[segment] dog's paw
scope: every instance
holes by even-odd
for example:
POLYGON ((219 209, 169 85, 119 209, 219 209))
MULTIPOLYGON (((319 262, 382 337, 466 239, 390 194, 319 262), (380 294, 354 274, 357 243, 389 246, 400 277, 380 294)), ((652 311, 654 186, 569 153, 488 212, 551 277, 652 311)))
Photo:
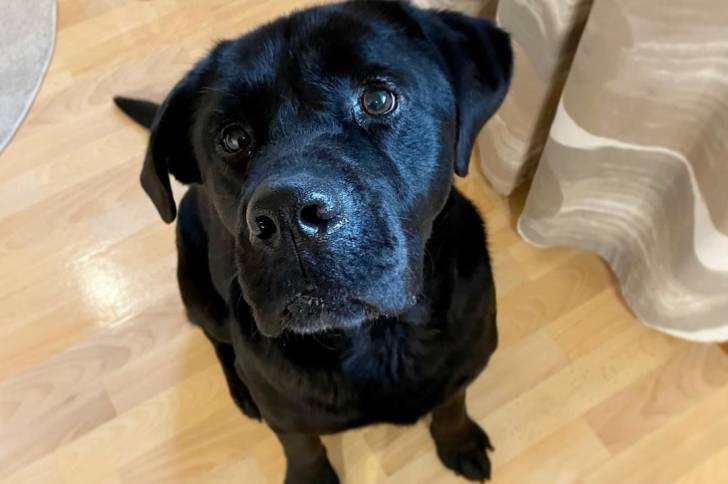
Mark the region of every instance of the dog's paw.
POLYGON ((319 465, 312 468, 302 469, 297 469, 289 468, 286 473, 284 484, 340 484, 338 476, 328 460, 328 458, 319 465))
POLYGON ((476 423, 471 421, 469 426, 456 438, 450 435, 448 439, 441 439, 435 438, 438 456, 445 466, 467 479, 475 481, 483 481, 491 478, 491 464, 487 452, 493 448, 487 435, 476 423))

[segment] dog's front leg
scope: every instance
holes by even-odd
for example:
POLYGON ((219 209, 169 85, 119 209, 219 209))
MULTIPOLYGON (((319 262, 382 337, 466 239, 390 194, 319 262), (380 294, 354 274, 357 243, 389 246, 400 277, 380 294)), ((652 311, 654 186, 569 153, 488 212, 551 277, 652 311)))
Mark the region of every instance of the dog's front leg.
POLYGON ((482 481, 490 478, 491 465, 486 451, 493 449, 486 433, 467 414, 465 399, 465 389, 450 400, 433 411, 430 431, 436 445, 438 455, 445 466, 466 478, 472 480, 482 481))
POLYGON ((282 445, 287 461, 285 484, 338 484, 339 480, 335 471, 329 461, 326 450, 318 435, 310 434, 275 432, 282 445))
POLYGON ((243 413, 252 419, 261 420, 261 414, 247 387, 238 374, 235 365, 235 353, 233 347, 230 345, 218 342, 213 338, 208 335, 208 339, 212 342, 217 356, 222 368, 232 399, 243 413))

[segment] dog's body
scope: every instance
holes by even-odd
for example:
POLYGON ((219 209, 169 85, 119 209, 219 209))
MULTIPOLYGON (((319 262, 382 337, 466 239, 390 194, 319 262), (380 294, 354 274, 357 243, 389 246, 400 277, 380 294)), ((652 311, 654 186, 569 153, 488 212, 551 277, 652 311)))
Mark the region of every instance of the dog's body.
POLYGON ((410 311, 415 322, 405 323, 398 318, 388 318, 346 331, 331 331, 316 335, 290 335, 284 338, 265 338, 258 332, 249 311, 243 303, 236 316, 233 311, 241 291, 234 276, 233 240, 216 219, 213 209, 201 191, 192 186, 181 203, 178 226, 179 278, 183 298, 191 320, 200 326, 215 344, 234 397, 245 413, 252 417, 263 418, 272 428, 287 432, 330 433, 376 422, 413 423, 461 390, 476 377, 485 365, 496 344, 495 305, 490 269, 479 218, 473 207, 456 190, 451 193, 446 218, 434 233, 428 248, 434 263, 427 270, 425 292, 433 295, 410 311), (237 356, 237 369, 232 358, 233 353, 237 356), (452 233, 460 234, 458 238, 448 237, 452 233))
POLYGON ((166 222, 174 219, 176 211, 166 171, 192 185, 180 203, 177 234, 179 286, 190 320, 201 327, 214 345, 235 402, 247 416, 265 421, 279 435, 288 459, 287 482, 337 482, 318 436, 376 422, 410 424, 432 411, 432 432, 441 458, 448 467, 473 480, 489 477, 488 437, 465 413, 464 390, 483 369, 496 346, 495 295, 482 222, 474 207, 452 186, 452 169, 464 175, 474 135, 501 102, 510 74, 510 50, 507 37, 488 24, 449 13, 424 12, 393 2, 354 2, 305 11, 273 23, 236 41, 221 44, 177 86, 162 107, 119 98, 118 105, 153 131, 141 181, 166 222), (482 48, 487 63, 479 66, 470 57, 474 48, 482 48), (382 41, 394 52, 377 53, 382 41), (465 64, 453 73, 452 61, 465 64), (458 26, 465 34, 447 32, 458 26), (375 81, 359 78, 361 71, 375 81))

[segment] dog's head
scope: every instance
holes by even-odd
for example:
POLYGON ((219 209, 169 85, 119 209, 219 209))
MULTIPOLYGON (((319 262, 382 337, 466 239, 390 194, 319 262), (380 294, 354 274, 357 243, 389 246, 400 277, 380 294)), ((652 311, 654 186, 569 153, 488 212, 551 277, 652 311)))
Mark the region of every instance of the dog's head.
POLYGON ((303 333, 354 325, 379 316, 400 314, 415 304, 422 284, 424 252, 435 220, 448 198, 454 172, 465 176, 473 142, 482 125, 500 105, 509 84, 512 63, 509 36, 489 23, 450 12, 422 11, 395 1, 356 1, 305 10, 273 22, 235 40, 222 42, 177 85, 156 114, 141 181, 165 221, 171 222, 177 213, 169 182, 169 172, 183 183, 200 183, 236 244, 238 279, 261 333, 272 337, 285 329, 303 333))

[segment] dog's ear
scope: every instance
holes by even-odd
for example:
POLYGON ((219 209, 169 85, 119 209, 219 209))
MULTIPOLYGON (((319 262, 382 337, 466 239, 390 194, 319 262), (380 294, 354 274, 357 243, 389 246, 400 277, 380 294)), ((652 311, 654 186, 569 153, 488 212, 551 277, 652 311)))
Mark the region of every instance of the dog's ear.
POLYGON ((455 149, 454 170, 459 176, 467 175, 470 156, 475 139, 483 125, 501 105, 509 86, 512 73, 512 54, 510 36, 487 20, 468 16, 448 11, 431 11, 424 11, 423 31, 439 52, 443 62, 448 70, 456 99, 457 115, 457 140, 455 149))
POLYGON ((179 182, 187 184, 201 182, 200 173, 191 141, 191 127, 195 101, 199 92, 198 75, 193 71, 177 84, 160 107, 150 128, 151 132, 146 155, 140 177, 141 185, 154 204, 161 217, 166 223, 170 223, 175 219, 177 210, 170 183, 169 174, 172 174, 179 182))

